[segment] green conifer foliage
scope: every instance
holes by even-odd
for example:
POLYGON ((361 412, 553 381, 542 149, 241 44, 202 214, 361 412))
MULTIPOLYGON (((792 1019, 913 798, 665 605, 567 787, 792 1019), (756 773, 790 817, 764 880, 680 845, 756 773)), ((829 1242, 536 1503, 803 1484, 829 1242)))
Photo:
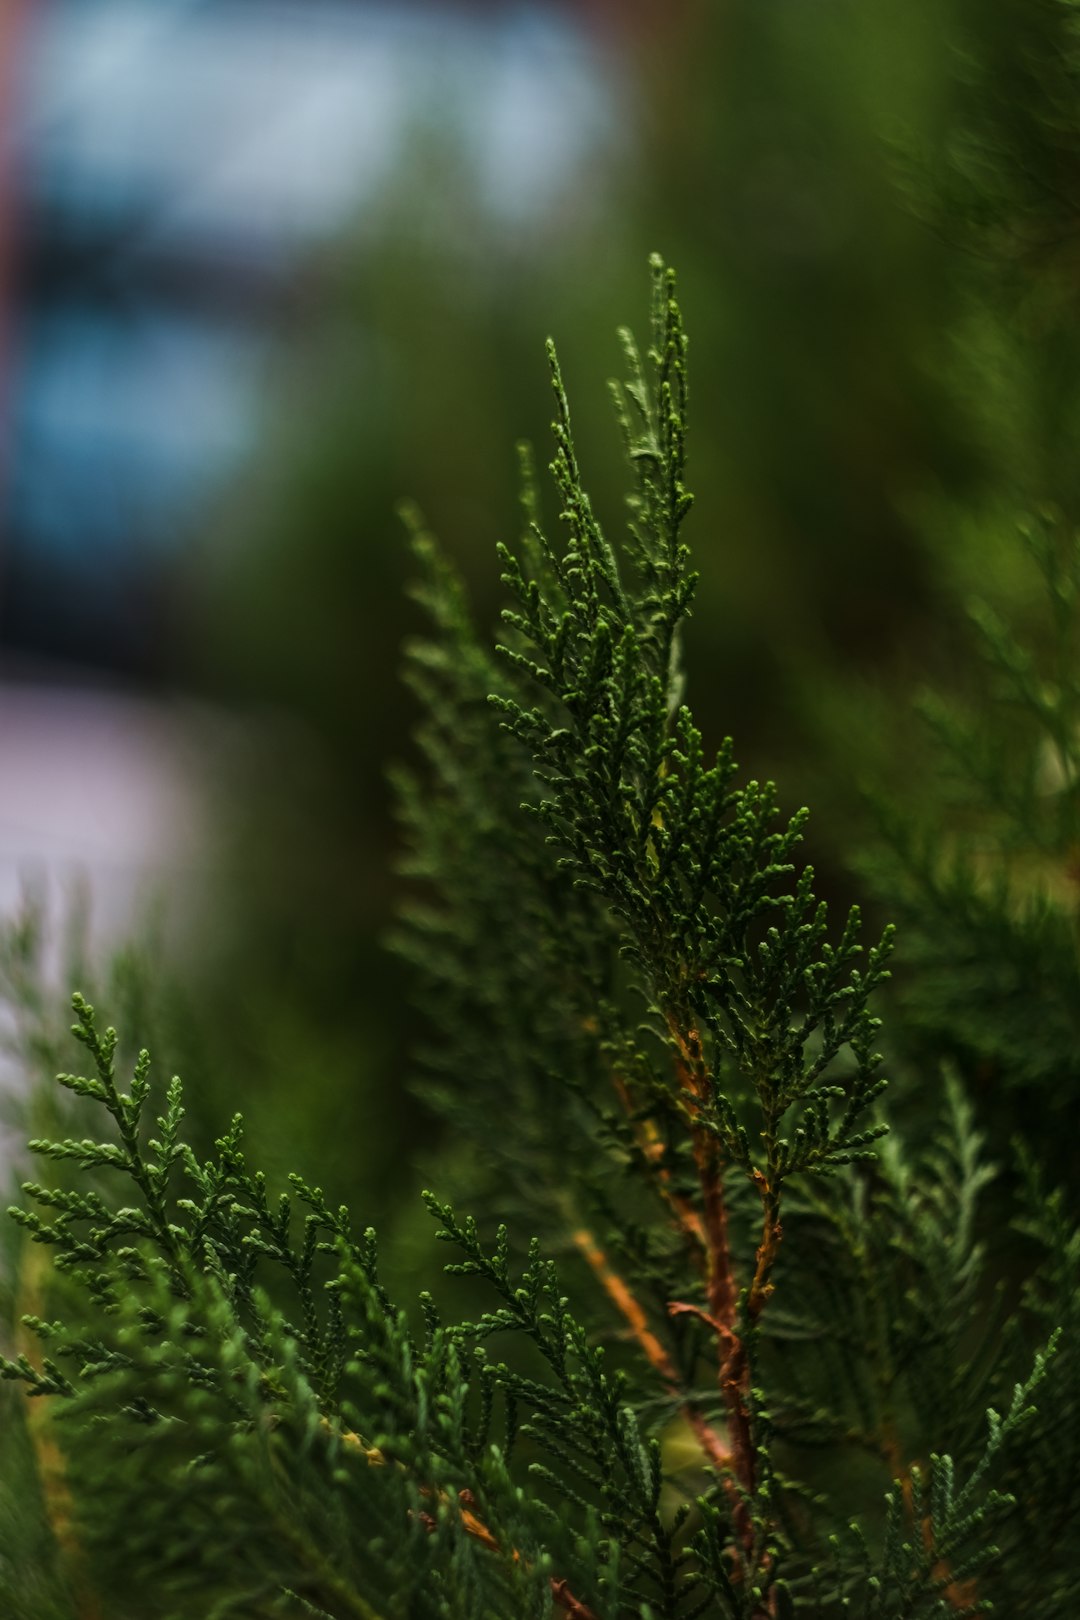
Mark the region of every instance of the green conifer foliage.
POLYGON ((729 742, 709 754, 682 698, 678 635, 695 590, 686 544, 686 341, 671 271, 654 261, 651 340, 644 354, 622 333, 627 375, 614 394, 631 480, 627 533, 616 547, 590 504, 576 456, 562 374, 551 350, 559 539, 545 526, 527 458, 523 537, 502 555, 510 606, 494 653, 475 635, 453 572, 414 522, 431 635, 410 650, 411 679, 425 706, 422 768, 400 780, 413 894, 398 941, 415 962, 429 1038, 428 1091, 445 1113, 482 1220, 427 1197, 454 1276, 403 1311, 381 1280, 375 1238, 298 1175, 280 1192, 247 1162, 239 1118, 205 1156, 186 1140, 181 1082, 157 1085, 145 1051, 122 1081, 116 1037, 81 996, 73 1004, 87 1072, 58 1078, 72 1100, 72 1130, 30 1144, 51 1170, 12 1212, 25 1240, 16 1267, 16 1341, 0 1370, 29 1400, 7 1401, 0 1517, 0 1596, 16 1618, 306 1616, 335 1620, 542 1620, 766 1620, 795 1614, 930 1618, 1030 1607, 1042 1616, 1074 1615, 1078 1575, 1065 1528, 1077 1505, 1080 1411, 1073 1334, 1079 1241, 1062 1198, 1045 1199, 1033 1164, 1022 1219, 1036 1254, 1021 1296, 995 1294, 980 1230, 994 1171, 961 1084, 929 1068, 921 1082, 940 1096, 938 1133, 921 1152, 886 1132, 873 993, 886 977, 891 935, 864 947, 855 911, 833 927, 797 854, 806 815, 781 816, 773 786, 740 779, 729 742))
POLYGON ((927 751, 944 791, 924 794, 924 808, 878 802, 879 845, 861 864, 879 895, 887 896, 904 929, 908 965, 901 996, 905 1037, 923 1061, 928 1054, 950 1054, 1011 1130, 1030 1130, 1027 1099, 1037 1093, 1045 1117, 1060 1122, 1052 1157, 1057 1173, 1076 1173, 1072 1133, 1060 1129, 1080 1084, 1080 686, 1080 544, 1059 514, 1049 512, 1025 522, 1017 534, 1037 589, 1038 609, 1028 634, 981 599, 969 607, 981 666, 978 692, 965 703, 928 692, 920 704, 929 732, 927 751))

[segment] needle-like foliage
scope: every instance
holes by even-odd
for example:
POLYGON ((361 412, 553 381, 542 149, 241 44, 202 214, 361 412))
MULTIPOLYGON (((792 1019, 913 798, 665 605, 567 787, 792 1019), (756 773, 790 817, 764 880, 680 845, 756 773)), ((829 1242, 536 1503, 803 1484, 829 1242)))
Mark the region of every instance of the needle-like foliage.
POLYGON ((424 706, 419 770, 399 776, 413 895, 398 940, 418 969, 429 1094, 444 1113, 481 1220, 427 1195, 459 1283, 400 1308, 380 1277, 375 1238, 298 1175, 278 1191, 247 1160, 239 1117, 207 1156, 186 1138, 181 1081, 157 1086, 145 1051, 121 1081, 117 1037, 78 996, 74 1031, 90 1066, 58 1078, 83 1125, 30 1144, 49 1169, 12 1212, 25 1240, 17 1270, 17 1339, 0 1372, 34 1399, 7 1453, 37 1494, 1 1491, 0 1591, 13 1616, 320 1616, 324 1620, 542 1620, 766 1620, 796 1614, 930 1617, 990 1612, 996 1592, 1064 1617, 1076 1583, 1052 1548, 1022 1584, 1023 1540, 1077 1494, 1075 1346, 1054 1333, 1076 1281, 1077 1243, 1061 1200, 1026 1218, 1028 1237, 1045 1250, 1020 1300, 994 1294, 979 1229, 994 1169, 960 1082, 944 1081, 938 1135, 922 1153, 885 1131, 874 993, 886 977, 892 933, 865 947, 856 910, 834 926, 798 853, 807 814, 782 815, 774 787, 741 779, 729 741, 709 751, 683 699, 678 639, 695 594, 686 541, 687 345, 672 272, 654 260, 651 337, 644 354, 622 333, 626 377, 613 391, 631 479, 626 534, 612 541, 585 491, 559 362, 551 348, 558 530, 548 530, 526 456, 525 531, 501 556, 509 603, 494 651, 473 630, 460 584, 418 522, 412 521, 432 635, 410 649, 410 676, 424 706), (32 1581, 14 1550, 51 1539, 54 1572, 32 1581), (464 1320, 446 1302, 471 1289, 464 1320))

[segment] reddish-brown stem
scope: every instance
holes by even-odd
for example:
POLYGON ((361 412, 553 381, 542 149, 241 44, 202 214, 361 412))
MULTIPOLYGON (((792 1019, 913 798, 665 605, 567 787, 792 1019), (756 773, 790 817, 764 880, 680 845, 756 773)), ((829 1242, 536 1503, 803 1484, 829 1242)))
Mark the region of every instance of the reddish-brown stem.
POLYGON ((566 1580, 550 1577, 550 1586, 554 1602, 570 1616, 570 1620, 596 1620, 595 1613, 572 1593, 566 1580))
POLYGON ((707 1101, 709 1083, 698 1032, 692 1028, 684 1032, 673 1017, 668 1024, 678 1052, 677 1068, 680 1087, 690 1123, 692 1150, 702 1195, 702 1218, 707 1254, 707 1277, 709 1310, 714 1319, 730 1328, 734 1327, 737 1293, 729 1244, 726 1201, 723 1182, 724 1164, 720 1141, 704 1124, 703 1113, 707 1101))
MULTIPOLYGON (((690 1128, 692 1148, 699 1179, 708 1254, 708 1319, 717 1331, 719 1347, 719 1382, 727 1413, 733 1473, 741 1489, 733 1504, 734 1527, 746 1558, 752 1557, 755 1534, 746 1500, 757 1484, 757 1461, 751 1421, 750 1369, 746 1343, 737 1324, 738 1289, 730 1249, 724 1182, 724 1160, 720 1142, 703 1117, 710 1094, 710 1081, 698 1030, 672 1013, 667 1023, 677 1054, 676 1067, 690 1128)), ((754 1174, 763 1207, 762 1231, 746 1305, 749 1322, 756 1322, 772 1290, 771 1274, 782 1235, 779 1213, 779 1190, 771 1187, 761 1171, 754 1174)), ((772 1613, 774 1594, 766 1600, 766 1613, 772 1613)))
MULTIPOLYGON (((673 1301, 669 1307, 672 1315, 692 1309, 717 1332, 719 1359, 718 1380, 727 1415, 729 1447, 720 1449, 728 1464, 733 1523, 745 1560, 753 1556, 755 1534, 747 1502, 757 1483, 757 1462, 751 1422, 750 1369, 746 1343, 738 1325, 739 1290, 731 1252, 724 1182, 725 1161, 722 1144, 706 1116, 712 1089, 699 1033, 689 1018, 674 1010, 668 1014, 668 1028, 674 1046, 681 1104, 689 1127, 691 1148, 700 1190, 700 1207, 675 1191, 662 1161, 663 1147, 652 1121, 635 1122, 635 1135, 647 1167, 653 1173, 678 1226, 690 1240, 699 1259, 706 1286, 707 1310, 673 1301)), ((762 1203, 762 1230, 745 1307, 751 1325, 758 1319, 772 1291, 771 1275, 782 1237, 779 1192, 760 1171, 754 1175, 762 1203)), ((641 1315, 641 1326, 636 1325, 640 1308, 620 1281, 618 1295, 608 1288, 656 1370, 670 1387, 670 1359, 641 1315)), ((615 1076, 614 1086, 629 1117, 634 1113, 632 1096, 623 1077, 615 1076)), ((773 1614, 774 1594, 769 1594, 762 1613, 773 1614)))
MULTIPOLYGON (((752 1493, 756 1482, 756 1465, 749 1411, 749 1369, 745 1348, 736 1326, 737 1287, 729 1242, 726 1200, 723 1181, 724 1163, 720 1143, 703 1118, 710 1085, 699 1034, 693 1027, 685 1029, 674 1016, 668 1022, 677 1053, 677 1073, 690 1127, 693 1156, 698 1173, 708 1254, 707 1279, 708 1318, 718 1333, 720 1349, 719 1383, 728 1418, 732 1471, 743 1493, 752 1493)), ((733 1498, 733 1517, 737 1535, 747 1555, 753 1550, 754 1532, 744 1495, 736 1493, 733 1498)))

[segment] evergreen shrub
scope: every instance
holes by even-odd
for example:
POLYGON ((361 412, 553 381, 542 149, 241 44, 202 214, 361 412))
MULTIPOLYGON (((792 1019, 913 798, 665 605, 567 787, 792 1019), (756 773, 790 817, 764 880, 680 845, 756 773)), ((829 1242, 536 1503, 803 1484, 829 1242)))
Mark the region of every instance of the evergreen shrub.
POLYGON ((414 515, 410 519, 430 633, 407 654, 424 713, 420 766, 399 776, 410 891, 396 942, 416 966, 426 1096, 441 1111, 473 1216, 425 1195, 452 1277, 402 1304, 381 1279, 376 1237, 301 1175, 276 1188, 247 1159, 239 1116, 207 1155, 186 1137, 182 1082, 158 1080, 146 1051, 122 1069, 118 1038, 81 995, 73 1001, 83 1072, 60 1074, 66 1124, 29 1145, 46 1168, 18 1202, 0 1489, 0 1601, 14 1620, 185 1620, 208 1616, 429 1620, 907 1617, 1080 1612, 1079 1235, 1070 1194, 1046 1185, 1046 1092, 1076 1075, 1079 547, 1059 526, 1035 547, 1059 631, 1051 674, 996 621, 983 624, 997 666, 1031 729, 1027 771, 1002 783, 961 722, 938 717, 940 734, 995 794, 1001 879, 952 842, 898 828, 874 869, 912 927, 905 1012, 919 1023, 921 1058, 900 1063, 897 1117, 932 1115, 931 1130, 888 1128, 878 1003, 886 992, 893 932, 866 940, 857 909, 833 921, 798 855, 807 813, 782 814, 774 786, 741 777, 729 741, 708 748, 684 701, 679 636, 696 588, 686 541, 687 346, 672 272, 654 260, 648 349, 623 332, 624 380, 612 387, 630 480, 626 534, 614 546, 583 487, 559 364, 551 347, 558 529, 549 528, 526 452, 521 539, 500 553, 508 602, 498 647, 475 634, 456 575, 414 515), (1023 1097, 1017 1146, 989 1159, 972 1076, 984 1060, 1023 1097), (1011 884, 1008 830, 1038 842, 1056 884, 1011 884))

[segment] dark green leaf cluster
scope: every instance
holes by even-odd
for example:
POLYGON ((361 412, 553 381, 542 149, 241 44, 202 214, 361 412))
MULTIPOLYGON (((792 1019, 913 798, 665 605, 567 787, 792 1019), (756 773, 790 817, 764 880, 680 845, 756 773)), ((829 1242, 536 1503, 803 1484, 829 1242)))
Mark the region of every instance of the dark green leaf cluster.
POLYGON ((857 1525, 852 1525, 847 1542, 837 1541, 836 1552, 840 1589, 854 1588, 855 1600, 846 1592, 845 1610, 863 1620, 883 1620, 888 1617, 928 1620, 934 1616, 975 1616, 986 1609, 974 1582, 1001 1553, 989 1539, 1001 1517, 1016 1507, 1015 1497, 995 1489, 980 1489, 999 1454, 1036 1413, 1029 1400, 1044 1380, 1057 1340, 1052 1338, 1045 1354, 1036 1357, 1034 1369, 1025 1383, 1016 1385, 1004 1419, 991 1408, 987 1414, 989 1434, 977 1463, 964 1481, 958 1480, 951 1456, 932 1456, 925 1476, 918 1467, 911 1470, 907 1500, 898 1488, 889 1493, 882 1545, 876 1554, 870 1551, 857 1525))
MULTIPOLYGON (((551 1600, 568 1613, 753 1616, 768 1585, 788 1613, 809 1602, 791 1542, 767 1522, 771 1484, 763 1478, 753 1510, 758 1561, 738 1586, 731 1579, 728 1518, 717 1490, 670 1508, 661 1441, 643 1431, 626 1384, 570 1309, 555 1268, 534 1245, 524 1272, 514 1276, 505 1228, 488 1250, 473 1223, 429 1195, 441 1237, 462 1254, 447 1271, 482 1277, 496 1302, 476 1320, 445 1327, 431 1298, 422 1299, 425 1333, 420 1341, 379 1282, 374 1234, 353 1238, 346 1211, 328 1209, 319 1192, 292 1178, 303 1219, 295 1230, 289 1195, 270 1201, 263 1178, 246 1167, 237 1120, 210 1161, 200 1162, 182 1137, 183 1098, 174 1078, 153 1137, 143 1142, 141 1113, 150 1096, 149 1060, 141 1054, 127 1095, 116 1087, 114 1031, 99 1031, 91 1007, 77 997, 75 1034, 93 1056, 94 1073, 61 1081, 112 1115, 118 1140, 37 1142, 39 1154, 134 1183, 136 1203, 28 1184, 26 1193, 52 1214, 49 1222, 19 1205, 19 1224, 56 1255, 67 1321, 23 1320, 45 1350, 0 1365, 34 1394, 62 1397, 58 1428, 76 1501, 80 1555, 121 1605, 135 1603, 152 1580, 161 1615, 459 1616, 547 1613, 551 1600), (489 1339, 510 1345, 518 1336, 536 1349, 540 1374, 482 1352, 489 1339), (570 1582, 584 1582, 590 1608, 575 1610, 570 1582), (520 1455, 529 1456, 526 1492, 513 1475, 520 1455), (794 1565, 788 1585, 777 1581, 785 1562, 794 1565)), ((949 1456, 933 1458, 925 1491, 918 1469, 907 1481, 916 1521, 932 1526, 924 1545, 906 1538, 899 1485, 887 1501, 884 1542, 875 1564, 861 1530, 837 1552, 836 1588, 861 1593, 865 1614, 947 1614, 940 1563, 966 1548, 1013 1500, 984 1480, 1014 1430, 1032 1417, 1028 1399, 1046 1370, 1041 1357, 959 1487, 949 1456)), ((970 1157, 959 1210, 912 1217, 913 1233, 931 1227, 930 1248, 954 1225, 955 1277, 971 1273, 970 1202, 985 1175, 970 1157)), ((994 1555, 984 1547, 952 1568, 948 1581, 961 1582, 994 1555)), ((821 1568, 812 1578, 814 1601, 828 1605, 821 1568)))
POLYGON ((1022 1194, 1016 1226, 1035 1247, 1036 1264, 1024 1284, 1024 1306, 1043 1337, 1059 1336, 1059 1347, 1048 1386, 1002 1481, 1016 1498, 1016 1508, 996 1533, 1002 1548, 1000 1583, 1003 1607, 1022 1605, 1031 1567, 1040 1570, 1040 1610, 1050 1616, 1069 1616, 1080 1600, 1080 1568, 1073 1529, 1076 1502, 1080 1491, 1080 1360, 1075 1352, 1080 1333, 1080 1226, 1076 1222, 1074 1202, 1062 1188, 1049 1193, 1028 1149, 1021 1151, 1022 1194))
POLYGON ((798 1303, 776 1302, 762 1327, 775 1355, 783 1359, 786 1400, 774 1402, 774 1423, 780 1432, 805 1445, 840 1440, 878 1455, 893 1468, 911 1440, 899 1432, 900 1421, 967 1463, 978 1445, 987 1400, 998 1397, 996 1359, 1000 1352, 997 1334, 988 1331, 982 1228, 985 1205, 979 1199, 996 1174, 984 1157, 969 1105, 954 1080, 947 1085, 947 1111, 928 1150, 913 1154, 896 1135, 889 1138, 873 1174, 805 1191, 799 1232, 799 1273, 815 1282, 798 1303))
POLYGON ((471 1412, 464 1333, 440 1329, 431 1313, 421 1343, 379 1281, 374 1233, 353 1237, 346 1210, 328 1208, 320 1192, 294 1177, 292 1193, 270 1200, 263 1175, 247 1168, 238 1118, 208 1161, 200 1161, 183 1137, 181 1084, 173 1079, 152 1137, 142 1117, 150 1094, 149 1057, 141 1053, 127 1094, 117 1089, 114 1031, 99 1031, 91 1006, 77 997, 75 1033, 94 1059, 90 1076, 63 1075, 60 1082, 113 1117, 116 1140, 35 1141, 35 1152, 88 1173, 86 1191, 27 1184, 25 1193, 48 1214, 20 1205, 12 1212, 34 1242, 52 1250, 64 1321, 24 1314, 27 1348, 0 1369, 35 1395, 62 1398, 58 1430, 69 1452, 80 1539, 95 1574, 125 1603, 152 1581, 162 1615, 206 1614, 209 1590, 216 1614, 308 1613, 358 1617, 545 1612, 550 1587, 546 1556, 536 1544, 536 1516, 510 1487, 501 1452, 485 1443, 491 1407, 471 1412), (484 1539, 468 1534, 465 1515, 483 1509, 484 1539), (107 1196, 118 1177, 132 1184, 131 1204, 107 1196), (519 1555, 497 1558, 495 1545, 519 1555))
POLYGON ((1009 286, 1015 298, 1028 303, 1041 296, 1045 308, 1070 302, 1071 260, 1076 244, 1076 214, 1072 203, 1080 146, 1080 41, 1074 0, 1003 0, 990 15, 981 7, 960 4, 952 9, 950 39, 954 63, 952 104, 932 146, 908 156, 912 195, 921 211, 946 239, 963 247, 1009 286))
MULTIPOLYGON (((983 702, 964 706, 931 694, 922 703, 945 775, 946 805, 942 813, 879 804, 883 846, 864 860, 864 870, 903 921, 908 972, 901 982, 905 1032, 920 1056, 952 1054, 972 1084, 994 1080, 996 1091, 1020 1093, 1007 1122, 1013 1130, 1021 1123, 1016 1108, 1028 1088, 1034 1088, 1051 1112, 1065 1108, 1080 1077, 1080 960, 1075 946, 1080 883, 1080 542, 1059 517, 1047 515, 1025 527, 1020 538, 1040 583, 1042 602, 1037 626, 1027 633, 981 601, 971 609, 983 663, 983 702)), ((1072 1167, 1063 1156, 1055 1167, 1060 1173, 1072 1167)))
POLYGON ((530 1464, 532 1478, 550 1488, 552 1499, 568 1502, 599 1527, 617 1560, 619 1601, 625 1610, 646 1614, 692 1616, 710 1612, 738 1616, 751 1614, 768 1564, 780 1549, 761 1514, 756 1556, 743 1592, 734 1588, 724 1557, 728 1538, 726 1518, 707 1497, 682 1500, 674 1510, 664 1504, 665 1469, 660 1439, 644 1434, 633 1409, 625 1374, 606 1371, 605 1355, 572 1314, 554 1263, 544 1258, 536 1241, 519 1280, 510 1275, 507 1228, 500 1228, 494 1250, 486 1251, 471 1218, 459 1223, 452 1210, 428 1194, 427 1202, 442 1223, 437 1237, 461 1248, 466 1258, 447 1267, 448 1272, 484 1277, 502 1303, 459 1331, 478 1342, 502 1333, 524 1335, 537 1349, 551 1379, 546 1385, 502 1362, 489 1364, 492 1380, 505 1395, 510 1412, 529 1411, 521 1436, 535 1443, 543 1458, 530 1464), (683 1533, 692 1515, 698 1524, 690 1538, 683 1533))
POLYGON ((396 782, 408 853, 403 865, 413 890, 401 913, 394 943, 414 964, 429 1038, 417 1055, 425 1065, 425 1095, 441 1112, 452 1113, 463 1140, 488 1140, 493 1097, 497 1097, 503 1128, 493 1146, 505 1145, 508 1160, 520 1166, 523 1153, 534 1167, 527 1219, 534 1221, 545 1189, 557 1186, 579 1133, 564 1131, 552 1094, 565 1094, 565 1078, 587 1075, 596 1064, 595 1042, 583 1024, 592 1002, 610 991, 610 938, 593 905, 554 871, 538 830, 520 817, 520 805, 533 789, 529 762, 493 722, 488 697, 500 678, 493 655, 480 644, 470 624, 461 585, 411 512, 414 549, 422 574, 417 596, 434 625, 435 637, 410 642, 407 676, 425 711, 417 738, 425 763, 424 774, 398 770, 396 782))

